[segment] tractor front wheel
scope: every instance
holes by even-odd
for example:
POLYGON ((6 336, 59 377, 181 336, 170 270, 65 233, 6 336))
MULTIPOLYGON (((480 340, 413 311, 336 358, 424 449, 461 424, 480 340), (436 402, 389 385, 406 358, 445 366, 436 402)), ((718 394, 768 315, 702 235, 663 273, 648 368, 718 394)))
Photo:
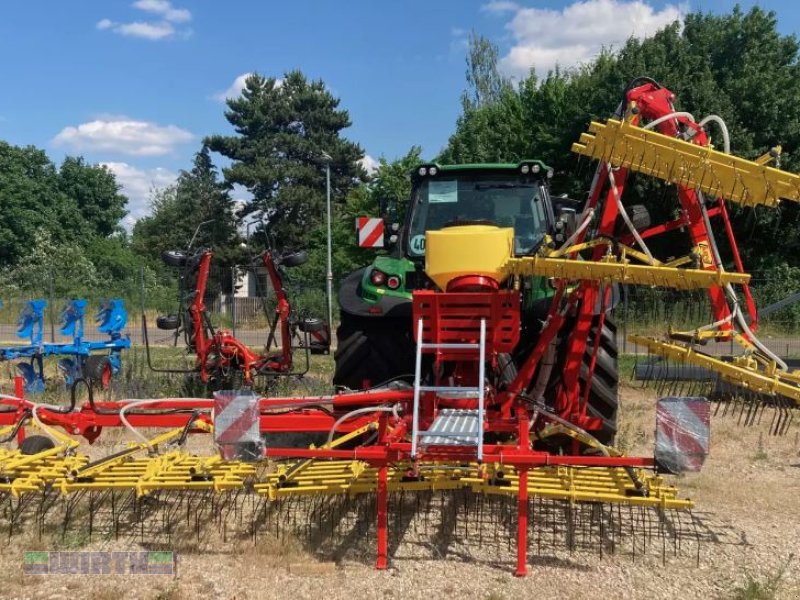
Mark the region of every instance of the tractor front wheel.
POLYGON ((383 317, 361 317, 342 312, 340 325, 337 330, 337 349, 334 354, 335 368, 333 384, 355 390, 363 389, 397 379, 413 381, 415 348, 412 336, 410 319, 383 317))

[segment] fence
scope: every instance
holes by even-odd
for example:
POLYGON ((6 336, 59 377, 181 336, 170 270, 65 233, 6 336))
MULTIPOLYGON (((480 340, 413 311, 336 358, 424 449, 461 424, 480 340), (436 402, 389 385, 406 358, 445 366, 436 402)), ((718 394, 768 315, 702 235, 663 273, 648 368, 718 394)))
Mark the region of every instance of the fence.
MULTIPOLYGON (((690 331, 715 321, 712 311, 708 293, 704 290, 683 291, 655 288, 625 286, 614 314, 619 324, 618 335, 618 345, 621 353, 636 353, 640 349, 627 340, 628 335, 666 335, 669 326, 678 331, 690 331)), ((780 309, 758 321, 757 333, 759 339, 772 351, 784 357, 800 357, 800 302, 780 309)), ((767 277, 754 274, 750 285, 757 309, 762 309, 800 290, 800 281, 793 283, 777 282, 767 277)), ((740 348, 734 341, 722 343, 708 343, 702 350, 712 354, 740 354, 740 348)), ((746 300, 738 288, 738 301, 743 312, 747 315, 746 300)))
MULTIPOLYGON (((159 278, 140 276, 140 281, 123 281, 101 290, 88 289, 76 296, 64 294, 63 290, 73 287, 81 290, 79 285, 61 285, 57 277, 48 281, 15 282, 4 290, 0 287, 0 344, 22 344, 27 343, 16 336, 18 316, 29 300, 40 298, 48 300, 44 316, 44 340, 50 342, 65 342, 71 340, 61 335, 59 329, 59 314, 69 300, 76 297, 88 299, 85 317, 84 339, 94 341, 107 340, 107 335, 99 332, 94 317, 102 302, 106 299, 120 297, 124 300, 129 317, 125 332, 135 344, 144 344, 144 335, 142 325, 144 315, 147 322, 150 344, 169 345, 175 343, 175 332, 158 330, 155 325, 157 316, 177 313, 179 305, 179 289, 177 277, 173 274, 159 278)), ((266 345, 269 334, 269 325, 274 317, 277 305, 275 291, 264 274, 259 274, 256 285, 252 281, 248 291, 242 277, 243 269, 212 268, 205 302, 212 325, 216 328, 228 328, 246 344, 256 347, 266 345), (249 291, 250 295, 240 295, 249 291)), ((291 303, 293 312, 299 317, 314 316, 325 318, 327 314, 325 288, 323 280, 317 285, 294 278, 290 272, 284 278, 284 287, 291 303)), ((184 303, 191 300, 193 293, 191 288, 184 293, 184 303)))
MULTIPOLYGON (((618 346, 623 353, 636 353, 639 349, 626 340, 629 334, 664 335, 669 325, 678 330, 690 330, 712 322, 713 318, 707 292, 703 290, 687 291, 624 286, 615 313, 618 324, 618 346)), ((275 293, 263 272, 245 288, 240 269, 212 268, 206 303, 213 326, 231 329, 245 344, 257 347, 267 344, 269 323, 275 313, 276 305, 275 293)), ((142 314, 146 315, 151 344, 174 344, 174 333, 155 329, 156 316, 176 312, 178 305, 178 284, 175 275, 138 282, 125 281, 102 290, 88 290, 80 296, 87 298, 85 339, 102 341, 106 336, 97 331, 93 316, 104 298, 123 297, 129 315, 127 331, 135 345, 143 343, 142 314)), ((65 341, 58 331, 58 316, 70 296, 57 293, 63 286, 57 280, 16 283, 11 292, 0 295, 3 305, 0 311, 0 343, 21 343, 16 336, 16 319, 27 300, 43 297, 49 301, 45 317, 45 341, 65 341)), ((791 357, 800 356, 800 302, 786 307, 759 321, 758 330, 761 341, 779 355, 791 357)), ((299 316, 316 316, 324 318, 327 314, 325 287, 322 279, 316 284, 302 280, 289 271, 284 283, 294 311, 299 316)), ((768 276, 755 273, 751 285, 757 306, 762 308, 800 290, 800 282, 777 282, 768 276)), ((738 348, 730 343, 710 343, 703 350, 718 354, 736 353, 738 348)))

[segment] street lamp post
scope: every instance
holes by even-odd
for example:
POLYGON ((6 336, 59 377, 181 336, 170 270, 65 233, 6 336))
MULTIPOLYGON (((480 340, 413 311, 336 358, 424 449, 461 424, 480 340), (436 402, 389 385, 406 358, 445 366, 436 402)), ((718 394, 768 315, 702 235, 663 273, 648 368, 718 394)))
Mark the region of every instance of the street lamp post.
POLYGON ((327 297, 328 319, 328 325, 331 330, 333 329, 333 322, 332 317, 333 313, 332 302, 332 283, 333 279, 332 266, 332 257, 331 210, 331 195, 330 172, 330 166, 331 156, 323 151, 322 158, 325 162, 326 167, 327 217, 327 272, 326 276, 327 282, 327 297))

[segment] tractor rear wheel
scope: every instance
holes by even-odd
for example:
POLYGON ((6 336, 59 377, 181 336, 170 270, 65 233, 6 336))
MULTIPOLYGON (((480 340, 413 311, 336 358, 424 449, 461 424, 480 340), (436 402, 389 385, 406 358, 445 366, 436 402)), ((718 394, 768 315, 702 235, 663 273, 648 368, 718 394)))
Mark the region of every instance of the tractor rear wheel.
MULTIPOLYGON (((619 401, 618 388, 619 377, 618 370, 618 352, 616 340, 617 325, 607 313, 602 328, 593 376, 591 380, 587 408, 588 415, 602 419, 601 429, 591 432, 600 442, 607 445, 612 444, 617 432, 617 414, 619 401)), ((586 383, 593 353, 599 322, 599 316, 595 316, 582 362, 580 375, 581 389, 585 390, 586 383)))
POLYGON ((410 319, 383 317, 360 317, 342 312, 340 325, 337 330, 337 349, 334 354, 335 364, 333 384, 356 390, 377 385, 398 378, 408 381, 413 380, 415 348, 412 336, 410 319))

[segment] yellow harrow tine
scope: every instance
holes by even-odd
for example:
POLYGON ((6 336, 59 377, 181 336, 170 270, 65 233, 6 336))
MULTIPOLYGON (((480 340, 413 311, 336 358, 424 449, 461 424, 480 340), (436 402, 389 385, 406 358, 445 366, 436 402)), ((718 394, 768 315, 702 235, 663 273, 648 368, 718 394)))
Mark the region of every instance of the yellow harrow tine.
POLYGON ((751 361, 735 363, 722 360, 694 350, 693 348, 649 337, 633 335, 628 338, 633 343, 648 349, 652 353, 666 358, 685 362, 703 367, 718 374, 723 380, 741 387, 749 391, 761 394, 783 396, 790 399, 800 407, 800 388, 797 384, 797 375, 790 373, 782 373, 773 369, 758 370, 755 362, 751 361))
POLYGON ((508 259, 503 268, 506 274, 525 276, 531 275, 576 280, 589 280, 602 282, 664 287, 678 289, 698 289, 729 284, 744 284, 749 282, 750 274, 712 270, 688 269, 671 267, 633 264, 623 261, 612 260, 594 261, 533 256, 508 259))
MULTIPOLYGON (((692 500, 678 498, 675 487, 665 485, 663 479, 643 470, 637 470, 637 476, 648 493, 641 495, 625 469, 600 467, 578 468, 561 466, 536 468, 529 471, 528 492, 530 496, 579 502, 597 502, 659 507, 665 509, 687 509, 693 506, 692 500)), ((282 480, 279 473, 270 474, 254 486, 256 492, 273 500, 289 497, 321 495, 355 495, 376 492, 378 479, 378 469, 357 461, 327 461, 315 460, 305 466, 301 475, 282 480)), ((497 478, 498 468, 484 474, 477 464, 454 468, 442 464, 422 463, 418 466, 422 478, 414 479, 404 477, 412 465, 403 464, 390 467, 388 477, 388 491, 450 490, 468 488, 478 493, 517 497, 520 481, 512 468, 503 468, 503 478, 497 478)))
POLYGON ((692 188, 698 188, 709 195, 722 197, 746 206, 764 205, 774 207, 783 199, 800 202, 800 176, 752 161, 737 157, 636 126, 627 121, 609 119, 606 123, 592 122, 589 128, 590 133, 582 133, 579 143, 572 144, 572 152, 606 162, 615 167, 624 167, 672 183, 692 188))

